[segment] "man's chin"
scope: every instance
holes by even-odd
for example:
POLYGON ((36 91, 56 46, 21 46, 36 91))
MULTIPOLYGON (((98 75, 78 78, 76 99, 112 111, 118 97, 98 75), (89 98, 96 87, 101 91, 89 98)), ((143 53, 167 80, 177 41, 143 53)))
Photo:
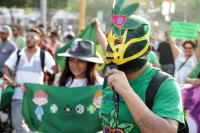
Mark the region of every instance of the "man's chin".
POLYGON ((27 46, 27 48, 34 48, 36 46, 27 46))

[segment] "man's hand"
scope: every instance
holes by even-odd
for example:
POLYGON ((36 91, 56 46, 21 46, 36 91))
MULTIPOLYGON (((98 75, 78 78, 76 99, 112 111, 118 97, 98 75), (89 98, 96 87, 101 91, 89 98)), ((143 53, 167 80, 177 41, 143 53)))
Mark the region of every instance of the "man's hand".
POLYGON ((192 85, 197 86, 199 86, 200 84, 200 79, 199 78, 196 78, 192 79, 192 85))
POLYGON ((116 69, 111 69, 113 70, 108 71, 107 76, 109 76, 108 79, 108 84, 111 90, 112 88, 113 90, 113 86, 115 90, 119 95, 122 95, 122 97, 129 91, 131 90, 132 92, 132 89, 129 84, 128 80, 124 72, 120 71, 116 69))
POLYGON ((96 25, 97 28, 99 26, 99 22, 97 18, 93 18, 91 21, 91 23, 96 25))
POLYGON ((27 90, 26 85, 25 87, 24 82, 21 87, 22 93, 25 93, 27 90))
POLYGON ((0 79, 4 81, 3 84, 0 84, 0 88, 1 86, 3 91, 4 90, 6 89, 8 84, 10 83, 10 79, 5 75, 0 79))
POLYGON ((16 81, 12 80, 10 80, 10 84, 14 87, 20 86, 19 85, 16 81))

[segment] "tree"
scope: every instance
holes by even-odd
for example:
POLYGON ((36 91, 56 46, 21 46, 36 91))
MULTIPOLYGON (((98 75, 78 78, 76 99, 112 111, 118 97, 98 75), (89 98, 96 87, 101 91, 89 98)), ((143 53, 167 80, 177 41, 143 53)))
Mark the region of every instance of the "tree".
MULTIPOLYGON (((1 0, 0 2, 0 6, 4 6, 5 7, 10 8, 11 17, 11 21, 13 24, 14 17, 13 19, 12 13, 12 9, 13 7, 18 8, 34 8, 39 9, 40 7, 40 0, 11 0, 13 1, 8 0, 4 0, 4 1, 1 0)), ((50 24, 52 16, 60 9, 66 9, 68 4, 68 0, 47 0, 47 22, 49 22, 50 24)))

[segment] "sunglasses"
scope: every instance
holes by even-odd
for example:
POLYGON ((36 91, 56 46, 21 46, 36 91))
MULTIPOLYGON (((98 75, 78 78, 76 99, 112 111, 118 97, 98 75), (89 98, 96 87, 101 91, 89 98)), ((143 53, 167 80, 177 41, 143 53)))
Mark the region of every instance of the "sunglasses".
POLYGON ((112 129, 108 126, 105 126, 104 129, 104 133, 123 133, 125 132, 120 129, 112 129))
POLYGON ((112 23, 116 26, 120 27, 124 25, 126 18, 126 16, 124 15, 117 15, 111 14, 110 19, 110 25, 112 25, 112 23))
POLYGON ((49 36, 50 38, 54 38, 56 36, 49 36))
POLYGON ((27 35, 26 38, 26 39, 30 39, 28 38, 33 39, 38 39, 40 37, 36 36, 27 35))
POLYGON ((190 50, 194 49, 191 47, 184 47, 185 50, 189 49, 190 50))

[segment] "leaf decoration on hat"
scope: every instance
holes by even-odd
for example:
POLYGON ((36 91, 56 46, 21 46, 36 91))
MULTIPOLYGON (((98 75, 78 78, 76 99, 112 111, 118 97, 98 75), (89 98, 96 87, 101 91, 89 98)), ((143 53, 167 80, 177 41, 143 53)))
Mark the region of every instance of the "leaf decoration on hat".
POLYGON ((122 7, 124 3, 124 0, 118 0, 116 4, 115 5, 115 0, 114 2, 111 16, 110 17, 110 24, 112 29, 117 36, 121 36, 121 29, 133 29, 141 25, 139 22, 133 19, 129 18, 129 16, 130 16, 138 9, 139 5, 139 3, 134 3, 127 5, 129 6, 122 7))

